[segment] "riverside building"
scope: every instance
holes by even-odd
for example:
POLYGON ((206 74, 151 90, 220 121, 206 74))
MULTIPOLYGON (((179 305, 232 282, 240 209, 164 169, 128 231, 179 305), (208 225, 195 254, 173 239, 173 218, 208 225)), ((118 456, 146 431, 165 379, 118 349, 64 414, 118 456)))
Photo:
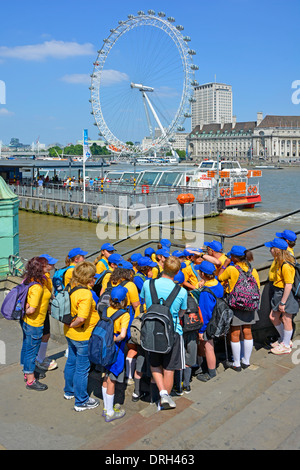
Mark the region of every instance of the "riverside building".
POLYGON ((208 83, 195 87, 194 95, 192 103, 192 130, 203 122, 203 124, 212 124, 214 123, 221 124, 221 122, 228 123, 232 123, 232 86, 221 83, 208 83))
POLYGON ((227 123, 222 119, 222 123, 217 123, 205 124, 203 120, 199 125, 195 126, 188 137, 188 149, 189 153, 192 157, 215 158, 219 155, 223 158, 228 158, 232 159, 241 158, 246 158, 279 159, 300 160, 300 116, 278 116, 268 115, 263 118, 263 113, 257 112, 257 121, 237 122, 234 115, 231 123, 227 123))

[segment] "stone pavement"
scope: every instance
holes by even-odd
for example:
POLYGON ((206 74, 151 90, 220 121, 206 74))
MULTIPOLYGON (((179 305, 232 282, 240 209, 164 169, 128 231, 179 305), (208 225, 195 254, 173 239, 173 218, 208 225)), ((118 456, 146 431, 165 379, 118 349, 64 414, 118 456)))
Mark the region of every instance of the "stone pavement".
MULTIPOLYGON (((49 341, 48 355, 55 358, 58 363, 58 369, 48 372, 44 381, 50 388, 44 392, 29 391, 25 387, 19 361, 22 337, 19 324, 0 318, 1 355, 0 376, 1 404, 0 411, 0 449, 17 450, 81 450, 126 451, 131 455, 136 451, 174 451, 225 450, 276 449, 291 450, 300 448, 300 381, 298 351, 300 344, 300 338, 293 338, 295 347, 291 355, 273 356, 265 347, 253 351, 251 367, 238 373, 219 364, 217 377, 207 383, 200 382, 194 378, 191 385, 192 393, 175 398, 177 409, 158 412, 156 406, 144 401, 136 403, 131 402, 132 385, 119 390, 118 399, 126 410, 126 416, 121 420, 105 423, 102 413, 102 399, 99 408, 79 413, 73 410, 74 403, 63 399, 65 353, 65 344, 49 341)), ((90 374, 89 387, 90 394, 101 399, 101 374, 93 370, 90 374)))

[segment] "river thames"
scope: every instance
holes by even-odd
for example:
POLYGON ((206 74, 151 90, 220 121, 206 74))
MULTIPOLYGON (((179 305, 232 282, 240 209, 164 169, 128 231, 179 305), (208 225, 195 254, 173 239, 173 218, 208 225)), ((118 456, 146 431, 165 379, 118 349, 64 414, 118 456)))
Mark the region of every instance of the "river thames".
MULTIPOLYGON (((32 213, 19 210, 20 257, 27 259, 46 252, 59 260, 57 267, 62 266, 68 252, 71 248, 79 246, 90 254, 94 253, 99 250, 104 241, 114 242, 120 238, 124 238, 129 232, 124 228, 119 232, 113 227, 109 232, 100 224, 65 218, 32 213)), ((300 209, 300 191, 299 187, 300 167, 287 167, 279 170, 263 170, 260 180, 260 190, 262 202, 253 209, 242 210, 234 209, 226 209, 219 217, 208 218, 194 222, 186 222, 183 226, 187 229, 195 229, 199 231, 229 235, 269 221, 286 213, 300 209)), ((233 244, 240 244, 250 248, 265 242, 274 238, 276 232, 288 229, 298 232, 300 225, 300 213, 256 230, 230 239, 226 239, 224 245, 224 251, 228 251, 233 244)), ((216 237, 209 235, 192 240, 194 236, 189 232, 185 233, 185 238, 176 230, 174 234, 165 229, 162 236, 180 244, 198 245, 204 240, 211 240, 216 237)), ((158 239, 158 231, 152 229, 150 233, 143 233, 142 237, 135 237, 137 241, 129 240, 119 245, 119 251, 122 253, 150 239, 158 239)), ((271 259, 267 248, 261 248, 255 251, 254 265, 258 265, 271 259)))

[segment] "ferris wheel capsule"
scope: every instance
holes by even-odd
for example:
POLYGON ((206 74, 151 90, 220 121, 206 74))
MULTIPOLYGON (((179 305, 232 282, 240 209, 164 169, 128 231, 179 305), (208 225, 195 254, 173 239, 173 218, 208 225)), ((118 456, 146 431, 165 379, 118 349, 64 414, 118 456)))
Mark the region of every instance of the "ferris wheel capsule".
POLYGON ((184 29, 185 28, 181 25, 177 25, 176 28, 178 31, 183 31, 184 29))
POLYGON ((145 15, 144 11, 140 11, 142 10, 138 11, 138 15, 141 16, 145 15))
POLYGON ((158 16, 162 18, 166 16, 167 15, 163 12, 158 12, 158 16))
POLYGON ((174 23, 175 22, 175 18, 173 17, 168 17, 167 19, 170 23, 174 23))
POLYGON ((149 15, 155 15, 155 11, 151 9, 149 9, 148 12, 149 15))

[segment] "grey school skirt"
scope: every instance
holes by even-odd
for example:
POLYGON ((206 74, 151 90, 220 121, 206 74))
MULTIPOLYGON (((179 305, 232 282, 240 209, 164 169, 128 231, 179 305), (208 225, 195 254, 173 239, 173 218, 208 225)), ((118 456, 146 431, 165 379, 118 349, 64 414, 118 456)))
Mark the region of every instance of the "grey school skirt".
MULTIPOLYGON (((296 300, 292 292, 291 292, 286 302, 285 308, 285 312, 289 314, 294 315, 298 313, 299 309, 299 304, 298 300, 296 300)), ((274 287, 274 290, 273 295, 271 301, 271 306, 273 311, 279 311, 279 304, 282 298, 282 297, 284 290, 283 288, 274 287)))
POLYGON ((242 310, 232 309, 234 314, 233 317, 231 325, 234 326, 248 325, 252 325, 256 323, 259 319, 259 317, 257 311, 246 311, 242 310))

